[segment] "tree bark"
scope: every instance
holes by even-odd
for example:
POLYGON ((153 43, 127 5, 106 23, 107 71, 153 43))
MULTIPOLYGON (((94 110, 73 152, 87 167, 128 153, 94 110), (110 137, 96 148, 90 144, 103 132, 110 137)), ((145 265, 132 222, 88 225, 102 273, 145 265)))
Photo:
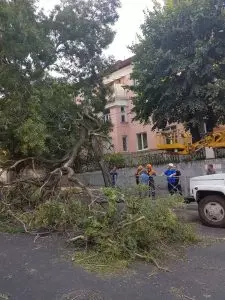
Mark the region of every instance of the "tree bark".
POLYGON ((189 128, 192 136, 192 141, 193 143, 197 142, 201 139, 201 135, 200 132, 199 127, 195 126, 195 127, 191 125, 189 128))
POLYGON ((86 129, 83 127, 82 126, 81 131, 80 138, 74 147, 71 155, 69 159, 63 166, 65 168, 72 167, 74 163, 74 161, 76 158, 81 147, 84 143, 86 139, 86 129))
POLYGON ((212 110, 211 112, 210 110, 209 115, 206 121, 206 128, 207 132, 213 132, 213 129, 216 127, 217 121, 214 116, 212 110))
POLYGON ((103 158, 102 148, 103 150, 103 148, 101 143, 96 136, 92 136, 91 140, 92 148, 93 151, 97 160, 98 160, 99 165, 102 172, 102 174, 104 181, 105 186, 108 187, 112 186, 111 176, 110 175, 108 167, 106 164, 106 163, 103 158))
POLYGON ((103 159, 99 161, 100 169, 101 167, 102 174, 104 181, 105 187, 109 187, 112 186, 112 183, 110 174, 107 166, 106 165, 105 161, 103 159))

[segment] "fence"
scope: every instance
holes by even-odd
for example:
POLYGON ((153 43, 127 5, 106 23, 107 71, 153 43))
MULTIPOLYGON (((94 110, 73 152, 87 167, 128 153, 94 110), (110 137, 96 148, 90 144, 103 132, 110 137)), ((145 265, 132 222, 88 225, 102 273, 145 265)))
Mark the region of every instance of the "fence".
MULTIPOLYGON (((159 152, 159 153, 148 151, 133 153, 124 153, 110 154, 106 155, 106 163, 108 163, 110 168, 113 164, 120 168, 128 168, 135 167, 139 165, 145 165, 149 163, 155 166, 166 165, 164 164, 172 163, 176 164, 184 162, 188 162, 192 161, 203 160, 205 159, 205 151, 203 150, 191 155, 179 155, 176 153, 171 153, 159 152), (112 157, 112 163, 110 163, 110 157, 112 157)), ((94 172, 93 171, 101 170, 98 163, 93 155, 88 155, 85 157, 83 157, 76 161, 74 168, 77 173, 94 172)), ((223 153, 222 151, 217 154, 218 157, 225 157, 225 150, 223 153)))
MULTIPOLYGON (((199 151, 190 155, 180 155, 176 153, 146 151, 133 153, 121 153, 115 154, 121 157, 117 160, 112 160, 112 164, 114 164, 120 168, 131 168, 140 165, 153 164, 151 165, 158 166, 165 165, 169 163, 173 163, 176 164, 193 162, 206 160, 205 150, 203 149, 199 151)), ((75 166, 76 173, 80 173, 91 172, 100 170, 98 163, 93 155, 89 155, 83 158, 76 161, 75 166)), ((225 148, 214 149, 216 159, 225 158, 225 148)), ((107 157, 107 163, 111 160, 107 157)))
MULTIPOLYGON (((140 153, 136 153, 124 154, 125 161, 125 165, 128 167, 133 167, 139 165, 145 165, 149 163, 156 166, 170 163, 174 163, 177 164, 183 162, 188 162, 198 160, 203 160, 206 158, 204 149, 200 151, 191 155, 180 155, 176 153, 167 153, 163 152, 159 153, 146 152, 140 153)), ((224 151, 224 155, 225 157, 225 153, 224 151)))
POLYGON ((218 149, 214 149, 215 157, 216 158, 225 158, 225 148, 216 148, 218 149))

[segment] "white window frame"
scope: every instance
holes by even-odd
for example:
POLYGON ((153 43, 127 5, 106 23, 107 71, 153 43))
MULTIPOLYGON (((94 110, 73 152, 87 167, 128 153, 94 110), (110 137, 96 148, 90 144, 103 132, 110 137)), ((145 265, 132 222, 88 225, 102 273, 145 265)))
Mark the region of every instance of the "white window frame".
POLYGON ((138 133, 136 134, 137 138, 137 150, 139 151, 143 151, 148 149, 148 138, 147 132, 140 132, 142 133, 138 133), (147 142, 147 146, 145 149, 144 146, 144 140, 143 136, 146 135, 147 142), (141 143, 142 149, 139 149, 138 136, 141 136, 141 143))
POLYGON ((103 115, 104 122, 110 122, 111 121, 111 117, 110 110, 108 111, 110 112, 103 115))

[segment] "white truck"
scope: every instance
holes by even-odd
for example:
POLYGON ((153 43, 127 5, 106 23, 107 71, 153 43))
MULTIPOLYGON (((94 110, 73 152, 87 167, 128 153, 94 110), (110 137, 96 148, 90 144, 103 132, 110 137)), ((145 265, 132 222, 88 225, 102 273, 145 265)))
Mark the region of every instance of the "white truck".
POLYGON ((198 204, 198 209, 200 218, 203 224, 208 226, 219 227, 225 227, 225 174, 217 174, 213 175, 209 175, 191 178, 190 181, 190 196, 195 199, 198 204))

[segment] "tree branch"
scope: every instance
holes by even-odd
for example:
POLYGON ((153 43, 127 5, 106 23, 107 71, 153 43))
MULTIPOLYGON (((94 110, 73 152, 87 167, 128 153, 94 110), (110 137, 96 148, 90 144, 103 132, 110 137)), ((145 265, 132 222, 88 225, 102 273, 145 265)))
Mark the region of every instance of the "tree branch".
POLYGON ((16 161, 13 165, 8 168, 10 169, 14 169, 15 168, 22 163, 29 160, 33 160, 35 158, 33 157, 29 157, 27 158, 26 158, 16 161))
POLYGON ((25 223, 21 220, 10 210, 6 211, 19 222, 23 225, 24 230, 26 233, 30 233, 27 229, 25 223))
POLYGON ((73 238, 72 238, 66 241, 69 242, 74 242, 80 239, 82 240, 86 240, 85 236, 81 235, 78 236, 73 238))
POLYGON ((171 272, 169 269, 161 267, 155 259, 151 256, 145 255, 147 256, 143 255, 140 255, 142 254, 135 253, 135 255, 139 258, 146 260, 150 260, 158 269, 166 272, 171 272))
POLYGON ((84 143, 86 139, 86 129, 82 127, 81 130, 80 138, 79 140, 74 147, 71 155, 69 159, 63 166, 63 168, 67 168, 72 166, 78 154, 78 152, 81 147, 84 143))
POLYGON ((79 180, 79 179, 73 176, 69 178, 68 177, 69 181, 71 181, 77 184, 83 189, 86 191, 92 202, 94 197, 94 196, 90 189, 86 186, 80 181, 79 180))
POLYGON ((137 223, 145 219, 145 217, 144 216, 140 217, 137 219, 123 224, 119 224, 122 225, 122 229, 123 228, 130 225, 137 223))

